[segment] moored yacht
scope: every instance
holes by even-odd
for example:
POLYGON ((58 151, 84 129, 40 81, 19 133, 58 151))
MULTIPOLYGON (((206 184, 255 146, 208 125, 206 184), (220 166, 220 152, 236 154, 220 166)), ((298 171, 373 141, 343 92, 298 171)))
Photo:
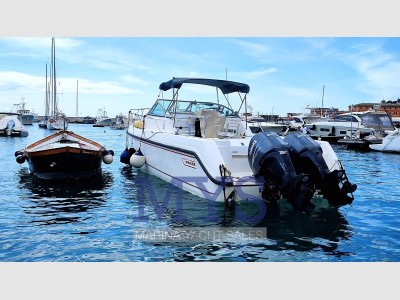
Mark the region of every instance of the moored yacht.
POLYGON ((268 122, 262 117, 251 117, 247 120, 249 128, 253 132, 251 133, 266 132, 273 132, 280 133, 285 131, 287 127, 287 125, 275 123, 273 122, 268 122))
POLYGON ((160 84, 160 96, 145 115, 144 109, 132 109, 129 113, 126 148, 121 155, 120 161, 159 177, 187 191, 209 200, 228 203, 232 201, 262 199, 268 202, 274 202, 283 197, 297 209, 308 210, 311 205, 311 199, 317 194, 321 194, 333 205, 338 206, 351 203, 356 186, 349 182, 341 163, 328 142, 314 141, 306 135, 290 134, 284 139, 276 134, 264 132, 253 134, 248 125, 231 106, 233 94, 238 94, 239 107, 247 107, 247 98, 250 88, 247 84, 232 81, 198 78, 175 78, 160 84), (178 98, 181 86, 191 84, 212 87, 217 93, 216 101, 182 100, 178 98), (165 91, 172 91, 172 96, 169 100, 162 96, 165 91), (220 103, 220 93, 225 97, 227 105, 220 103))
POLYGON ((356 137, 359 138, 363 138, 370 135, 374 135, 378 137, 384 136, 386 130, 390 130, 394 127, 391 124, 390 119, 386 112, 378 111, 372 110, 374 111, 358 112, 351 112, 338 115, 331 119, 324 121, 315 122, 310 124, 306 124, 312 137, 317 138, 330 138, 335 139, 352 138, 356 137))
POLYGON ((368 145, 371 150, 379 151, 383 152, 400 153, 400 125, 396 125, 394 130, 390 131, 382 140, 381 143, 370 144, 368 145))

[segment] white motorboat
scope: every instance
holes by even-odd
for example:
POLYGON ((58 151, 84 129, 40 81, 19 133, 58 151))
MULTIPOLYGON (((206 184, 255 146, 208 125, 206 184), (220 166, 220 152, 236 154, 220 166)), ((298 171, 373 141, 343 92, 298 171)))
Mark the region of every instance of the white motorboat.
POLYGON ((260 117, 251 117, 246 121, 248 122, 248 126, 252 132, 252 133, 265 132, 275 132, 279 134, 280 133, 285 131, 287 127, 286 125, 271 122, 267 122, 264 118, 260 117))
POLYGON ((378 151, 385 152, 400 153, 400 125, 396 126, 395 130, 391 131, 382 139, 382 143, 374 144, 369 144, 369 148, 373 150, 378 151))
POLYGON ((28 131, 27 131, 17 115, 11 115, 6 115, 0 118, 0 136, 19 137, 24 137, 28 136, 28 131))
POLYGON ((389 117, 386 112, 378 111, 368 111, 364 112, 353 112, 341 114, 332 119, 320 122, 314 122, 310 124, 306 124, 312 137, 317 138, 331 137, 336 139, 351 138, 357 137, 358 138, 363 138, 372 135, 379 137, 385 135, 385 131, 392 128, 389 117))
POLYGON ((305 210, 312 206, 311 201, 316 194, 320 194, 328 200, 330 204, 337 206, 351 204, 356 186, 349 182, 341 163, 329 143, 321 141, 315 141, 306 135, 294 133, 283 138, 274 133, 264 132, 253 134, 247 125, 232 108, 234 92, 239 96, 240 107, 247 107, 247 97, 250 87, 246 84, 232 81, 198 78, 175 78, 160 84, 160 94, 152 108, 144 115, 144 109, 133 109, 129 111, 126 149, 121 153, 120 161, 159 177, 174 185, 208 200, 228 203, 232 201, 262 199, 268 202, 275 202, 282 197, 288 200, 296 209, 305 210), (179 89, 185 84, 193 84, 212 87, 218 93, 215 102, 194 100, 178 100, 179 89), (166 99, 162 96, 164 92, 172 90, 172 99, 166 99), (227 106, 221 104, 219 99, 220 93, 226 98, 227 106))

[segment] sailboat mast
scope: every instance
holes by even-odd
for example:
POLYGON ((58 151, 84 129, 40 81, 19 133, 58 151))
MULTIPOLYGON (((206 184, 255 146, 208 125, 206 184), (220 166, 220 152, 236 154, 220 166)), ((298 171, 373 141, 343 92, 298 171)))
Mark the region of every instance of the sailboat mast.
POLYGON ((78 81, 77 79, 77 84, 76 99, 76 118, 78 118, 78 81))
POLYGON ((45 116, 46 118, 49 114, 49 97, 48 90, 47 73, 48 70, 47 65, 47 61, 46 63, 46 75, 45 90, 46 88, 45 97, 45 116))
POLYGON ((57 110, 57 103, 56 94, 57 96, 56 87, 56 76, 55 59, 55 39, 53 36, 52 41, 52 55, 53 73, 53 114, 55 114, 57 110))
POLYGON ((320 113, 320 114, 322 118, 322 113, 324 105, 324 101, 323 103, 324 99, 324 89, 325 85, 323 85, 322 98, 322 105, 320 113))
POLYGON ((49 93, 49 101, 51 114, 49 115, 53 116, 54 114, 54 110, 53 87, 53 71, 54 73, 53 66, 53 40, 52 38, 51 54, 50 71, 49 89, 48 91, 49 93))

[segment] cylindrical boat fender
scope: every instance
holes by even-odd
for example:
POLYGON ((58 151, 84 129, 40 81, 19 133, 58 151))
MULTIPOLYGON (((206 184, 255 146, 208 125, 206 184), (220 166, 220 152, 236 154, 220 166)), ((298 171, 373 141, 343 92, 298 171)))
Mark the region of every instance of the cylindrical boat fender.
POLYGON ((16 156, 14 157, 18 157, 19 155, 23 155, 23 152, 18 150, 19 151, 16 151, 14 155, 16 156))
POLYGON ((125 164, 129 164, 129 161, 131 157, 136 151, 134 148, 127 148, 121 153, 120 158, 120 162, 125 164))
MULTIPOLYGON (((107 151, 107 150, 103 152, 103 162, 106 164, 111 164, 113 161, 113 155, 109 152, 111 151, 107 151)), ((111 149, 112 153, 114 152, 111 149)))
POLYGON ((18 155, 16 158, 16 162, 20 164, 23 164, 25 161, 25 156, 23 155, 18 155))
POLYGON ((146 160, 143 154, 140 149, 134 153, 130 158, 129 162, 131 166, 136 168, 140 168, 144 165, 146 160))
POLYGON ((134 127, 139 129, 143 129, 143 124, 144 126, 143 121, 139 120, 136 120, 133 125, 134 125, 134 127))

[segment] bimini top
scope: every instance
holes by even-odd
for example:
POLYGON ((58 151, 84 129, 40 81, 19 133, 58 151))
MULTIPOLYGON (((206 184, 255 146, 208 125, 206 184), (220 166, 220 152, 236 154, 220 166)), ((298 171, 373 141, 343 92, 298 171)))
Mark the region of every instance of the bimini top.
POLYGON ((247 84, 236 82, 231 81, 214 79, 194 78, 173 78, 171 81, 164 82, 159 85, 160 90, 166 91, 172 88, 176 88, 179 89, 183 83, 188 83, 204 85, 212 86, 217 87, 221 90, 223 94, 227 94, 235 92, 248 93, 250 88, 247 84))

